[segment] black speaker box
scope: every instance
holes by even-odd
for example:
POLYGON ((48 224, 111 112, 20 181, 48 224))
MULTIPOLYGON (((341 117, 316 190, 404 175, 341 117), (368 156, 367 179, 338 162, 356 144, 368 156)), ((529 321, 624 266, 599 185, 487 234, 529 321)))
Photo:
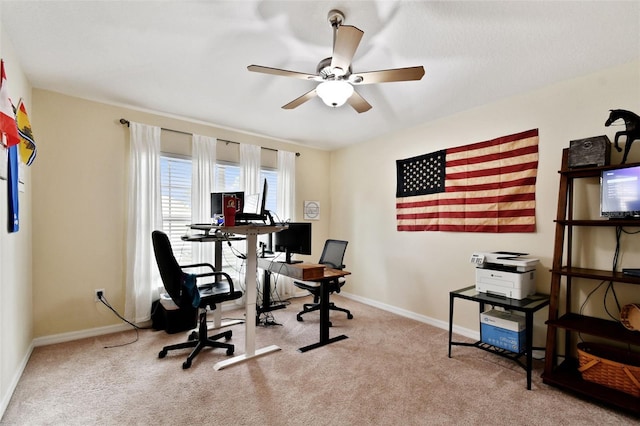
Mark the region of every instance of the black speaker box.
POLYGON ((584 167, 603 166, 610 164, 611 143, 609 138, 605 135, 570 141, 569 157, 568 159, 570 168, 584 167))

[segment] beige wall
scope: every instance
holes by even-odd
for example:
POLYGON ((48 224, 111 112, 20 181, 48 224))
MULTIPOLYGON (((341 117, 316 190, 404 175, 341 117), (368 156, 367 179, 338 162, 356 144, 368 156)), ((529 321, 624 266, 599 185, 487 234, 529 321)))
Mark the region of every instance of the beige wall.
MULTIPOLYGON (((118 122, 120 118, 161 127, 301 153, 297 159, 296 220, 302 220, 302 199, 318 199, 325 205, 329 204, 329 184, 324 178, 329 168, 329 153, 224 129, 93 102, 42 90, 34 90, 35 120, 40 141, 37 167, 34 171, 34 210, 34 262, 34 334, 36 338, 99 328, 122 323, 107 308, 94 302, 94 290, 104 288, 108 301, 122 314, 124 310, 127 192, 129 129, 118 122), (313 180, 308 174, 322 177, 313 180)), ((314 223, 314 253, 319 253, 328 231, 327 220, 314 223)), ((163 131, 163 138, 175 144, 190 144, 190 137, 163 131)), ((238 149, 237 145, 220 143, 220 157, 229 149, 238 149)))
MULTIPOLYGON (((32 203, 33 185, 31 177, 31 169, 37 166, 37 159, 32 167, 21 166, 25 183, 23 192, 19 192, 19 210, 20 232, 8 234, 7 229, 7 180, 0 180, 0 415, 5 409, 13 390, 28 359, 32 346, 33 335, 32 326, 33 322, 32 311, 32 258, 31 254, 32 242, 32 203)), ((28 114, 32 114, 31 88, 14 54, 13 48, 8 38, 0 29, 0 56, 4 60, 7 79, 7 87, 9 96, 16 105, 21 97, 25 104, 28 114)), ((0 161, 7 163, 7 151, 0 146, 0 161)))
MULTIPOLYGON (((354 274, 350 277, 348 291, 361 298, 421 317, 441 326, 448 325, 448 291, 474 284, 474 268, 468 261, 473 252, 503 250, 528 252, 542 261, 538 269, 537 287, 539 291, 548 293, 554 242, 554 220, 556 212, 561 152, 571 140, 605 134, 612 140, 617 128, 604 128, 609 109, 618 108, 640 112, 640 62, 630 64, 551 86, 519 96, 497 102, 341 150, 332 154, 331 168, 332 232, 351 240, 345 263, 354 274), (527 130, 539 128, 539 165, 536 191, 537 207, 536 212, 537 232, 525 234, 489 234, 434 232, 397 232, 395 224, 395 160, 428 153, 436 150, 473 143, 527 130)), ((595 262, 602 268, 610 268, 614 236, 614 229, 597 230, 604 237, 596 240, 592 230, 580 240, 585 248, 582 261, 595 262), (597 250, 597 258, 590 255, 591 249, 597 250)), ((478 331, 478 306, 463 300, 456 309, 455 324, 473 331, 478 331)), ((640 266, 640 246, 637 236, 623 236, 622 267, 640 266)), ((621 302, 640 302, 637 291, 631 296, 632 286, 619 286, 621 302)), ((537 319, 536 343, 543 345, 543 324, 547 314, 546 309, 537 319)), ((598 209, 597 180, 590 185, 590 209, 598 209)), ((630 161, 640 161, 640 144, 632 149, 630 161)), ((622 157, 614 151, 612 163, 618 163, 622 157)), ((590 282, 589 289, 598 283, 590 282)))

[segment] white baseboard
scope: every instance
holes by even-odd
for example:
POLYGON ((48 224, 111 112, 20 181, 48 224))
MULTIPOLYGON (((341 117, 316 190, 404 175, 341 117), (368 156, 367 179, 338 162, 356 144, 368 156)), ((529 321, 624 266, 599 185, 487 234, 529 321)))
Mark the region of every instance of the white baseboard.
POLYGON ((34 348, 33 342, 29 347, 22 360, 15 372, 4 395, 2 395, 2 399, 0 402, 0 419, 2 418, 7 408, 13 394, 28 362, 32 353, 34 348))
POLYGON ((33 346, 36 347, 60 343, 108 334, 123 331, 131 330, 132 326, 128 324, 120 324, 116 325, 113 325, 64 333, 40 337, 33 339, 33 346))
MULTIPOLYGON (((448 331, 449 326, 448 322, 442 321, 437 319, 422 315, 373 300, 341 291, 340 295, 346 298, 396 314, 408 318, 440 328, 448 331)), ((455 333, 474 340, 480 340, 479 332, 454 325, 453 328, 453 332, 455 333)))
MULTIPOLYGON (((114 325, 106 326, 53 335, 40 337, 33 340, 32 346, 36 347, 43 346, 71 341, 124 331, 131 330, 134 328, 129 324, 123 323, 114 325)), ((236 301, 224 302, 222 308, 222 312, 223 312, 239 308, 233 303, 236 301)), ((142 327, 147 327, 151 326, 151 320, 147 320, 149 321, 136 323, 142 327)))

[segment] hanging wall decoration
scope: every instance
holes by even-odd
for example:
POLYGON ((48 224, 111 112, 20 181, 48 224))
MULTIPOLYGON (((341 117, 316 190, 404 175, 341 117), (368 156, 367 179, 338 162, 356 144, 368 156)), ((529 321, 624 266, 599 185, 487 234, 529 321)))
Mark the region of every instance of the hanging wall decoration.
POLYGON ((305 220, 320 220, 320 206, 318 201, 304 201, 304 207, 303 214, 305 220))
POLYGON ((493 232, 497 233, 518 232, 535 232, 535 188, 538 160, 538 128, 528 131, 491 140, 443 150, 415 157, 396 161, 397 176, 396 205, 397 231, 405 231, 493 232))
POLYGON ((19 147, 20 159, 25 165, 30 166, 33 162, 36 156, 37 152, 33 134, 31 126, 26 109, 22 99, 21 98, 16 109, 14 108, 20 141, 19 147))
POLYGON ((4 61, 0 59, 0 131, 3 145, 7 146, 8 156, 7 178, 8 184, 8 232, 16 232, 19 230, 18 197, 18 145, 20 141, 16 121, 11 102, 9 98, 4 65, 4 61))

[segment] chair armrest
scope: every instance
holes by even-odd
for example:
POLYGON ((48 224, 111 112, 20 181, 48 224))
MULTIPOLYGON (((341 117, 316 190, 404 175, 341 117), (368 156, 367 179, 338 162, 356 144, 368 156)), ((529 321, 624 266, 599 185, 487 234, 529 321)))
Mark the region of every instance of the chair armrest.
POLYGON ((212 271, 216 271, 215 270, 214 266, 208 263, 196 263, 198 264, 194 264, 180 265, 180 268, 183 269, 195 268, 202 267, 207 267, 211 269, 212 271))
POLYGON ((298 281, 294 280, 293 283, 296 287, 306 290, 311 291, 316 291, 320 289, 320 283, 318 282, 312 282, 298 281))
POLYGON ((324 265, 329 267, 332 269, 342 270, 346 267, 345 266, 344 264, 338 265, 334 264, 330 262, 325 262, 324 265))
MULTIPOLYGON (((221 276, 225 278, 229 285, 230 294, 231 293, 235 292, 233 281, 230 276, 226 273, 221 271, 216 271, 209 273, 195 274, 197 280, 199 278, 218 276, 221 276)), ((205 285, 202 287, 210 286, 214 283, 210 283, 205 285)))

